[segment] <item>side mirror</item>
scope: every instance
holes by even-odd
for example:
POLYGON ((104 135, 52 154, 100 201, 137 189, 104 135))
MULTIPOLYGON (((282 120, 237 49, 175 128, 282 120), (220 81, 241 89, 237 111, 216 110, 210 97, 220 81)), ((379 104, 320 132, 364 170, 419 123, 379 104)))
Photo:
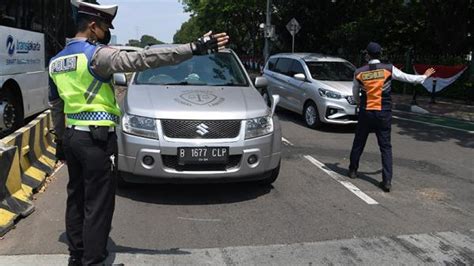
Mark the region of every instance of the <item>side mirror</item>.
POLYGON ((306 77, 305 74, 301 73, 297 73, 296 75, 295 73, 293 77, 298 80, 301 81, 306 81, 306 77))
POLYGON ((124 73, 114 73, 113 76, 113 80, 115 85, 122 86, 127 86, 127 79, 124 73))
POLYGON ((273 98, 271 109, 271 115, 273 116, 275 112, 277 106, 280 100, 280 96, 278 95, 272 95, 272 100, 273 98))
POLYGON ((259 76, 261 77, 256 77, 255 80, 255 87, 258 88, 263 88, 268 86, 268 80, 264 77, 263 77, 259 76))

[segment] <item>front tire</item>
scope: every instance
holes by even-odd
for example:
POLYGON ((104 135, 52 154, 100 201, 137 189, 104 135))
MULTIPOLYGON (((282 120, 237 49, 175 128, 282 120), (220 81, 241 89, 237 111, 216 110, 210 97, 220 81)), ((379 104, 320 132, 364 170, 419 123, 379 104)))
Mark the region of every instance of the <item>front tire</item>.
POLYGON ((2 88, 3 92, 4 93, 0 93, 0 108, 2 108, 0 115, 3 115, 2 119, 4 128, 1 129, 0 134, 1 137, 5 136, 12 133, 17 129, 24 125, 24 119, 22 101, 10 88, 6 87, 7 88, 2 88))
POLYGON ((304 109, 303 116, 306 126, 310 128, 315 129, 321 128, 322 124, 322 123, 319 117, 319 113, 316 105, 314 102, 310 101, 305 105, 304 109))

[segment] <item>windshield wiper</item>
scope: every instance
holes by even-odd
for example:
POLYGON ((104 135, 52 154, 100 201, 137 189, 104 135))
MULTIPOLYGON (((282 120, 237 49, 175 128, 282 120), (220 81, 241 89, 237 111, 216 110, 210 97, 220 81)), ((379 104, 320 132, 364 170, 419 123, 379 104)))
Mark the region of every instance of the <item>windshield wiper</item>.
POLYGON ((189 82, 187 81, 182 81, 178 82, 165 83, 162 85, 189 85, 189 82))
POLYGON ((212 84, 212 86, 241 86, 243 85, 236 84, 232 82, 227 82, 229 83, 216 84, 212 84))

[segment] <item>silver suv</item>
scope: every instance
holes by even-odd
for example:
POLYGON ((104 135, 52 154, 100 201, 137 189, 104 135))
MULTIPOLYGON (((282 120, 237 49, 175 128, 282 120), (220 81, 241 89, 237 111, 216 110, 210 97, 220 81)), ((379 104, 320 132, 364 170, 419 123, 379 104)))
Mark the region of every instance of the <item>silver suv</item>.
POLYGON ((263 95, 268 104, 270 101, 269 95, 274 95, 276 94, 280 96, 279 106, 303 115, 306 125, 311 128, 319 128, 323 123, 344 124, 357 123, 356 106, 352 94, 352 84, 355 67, 349 62, 341 58, 327 56, 322 54, 300 53, 294 53, 292 54, 277 54, 270 57, 264 69, 264 76, 268 81, 268 88, 263 95))
MULTIPOLYGON (((130 183, 157 183, 249 181, 254 180, 266 184, 274 182, 279 174, 281 155, 281 131, 278 119, 274 114, 275 106, 269 108, 256 88, 267 87, 267 80, 263 77, 257 77, 254 86, 235 53, 229 49, 215 54, 194 57, 179 64, 151 69, 134 74, 123 103, 123 115, 121 125, 118 131, 119 145, 118 167, 119 171, 119 185, 130 183)), ((117 85, 127 84, 124 74, 117 74, 113 76, 117 85)), ((274 96, 273 102, 277 103, 280 97, 274 96)))

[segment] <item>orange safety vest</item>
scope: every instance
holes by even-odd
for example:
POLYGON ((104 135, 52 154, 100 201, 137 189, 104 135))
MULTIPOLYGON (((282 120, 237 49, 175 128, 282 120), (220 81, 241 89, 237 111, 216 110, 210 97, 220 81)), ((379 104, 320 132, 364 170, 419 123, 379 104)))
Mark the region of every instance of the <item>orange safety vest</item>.
POLYGON ((392 105, 391 96, 391 85, 393 65, 377 63, 375 64, 369 64, 357 69, 355 72, 355 77, 362 89, 361 94, 360 108, 363 110, 391 110, 392 105))

